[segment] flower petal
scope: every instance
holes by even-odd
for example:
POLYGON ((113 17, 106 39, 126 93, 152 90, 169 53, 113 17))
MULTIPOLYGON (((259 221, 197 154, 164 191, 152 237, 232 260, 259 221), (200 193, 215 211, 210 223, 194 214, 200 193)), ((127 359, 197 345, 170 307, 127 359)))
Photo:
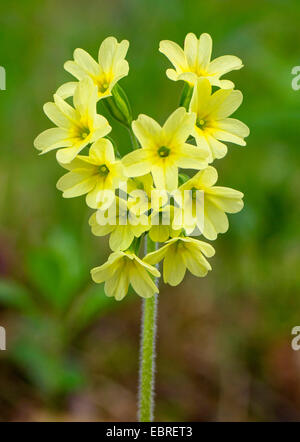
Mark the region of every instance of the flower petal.
POLYGON ((202 68, 205 72, 206 71, 209 65, 211 57, 212 49, 212 39, 210 35, 206 33, 202 33, 199 40, 198 57, 198 66, 202 68))
POLYGON ((114 151, 112 143, 108 139, 102 138, 101 138, 92 145, 89 152, 89 155, 94 163, 99 165, 102 163, 114 163, 115 159, 114 151))
POLYGON ((91 275, 94 282, 99 283, 103 282, 104 281, 113 277, 116 272, 117 274, 119 262, 123 258, 123 254, 120 252, 115 252, 110 255, 110 256, 108 260, 102 265, 98 267, 93 268, 91 271, 91 275))
POLYGON ((208 239, 212 240, 216 239, 217 233, 224 233, 228 230, 229 226, 228 219, 224 211, 217 206, 210 198, 205 198, 204 207, 204 228, 203 235, 208 239), (206 229, 206 222, 209 220, 210 225, 209 228, 209 233, 206 229), (214 229, 215 233, 211 233, 214 229), (213 230, 212 228, 213 225, 213 230))
POLYGON ((98 97, 98 89, 96 85, 92 81, 90 77, 86 77, 79 82, 75 90, 73 99, 74 103, 74 107, 80 112, 81 116, 85 116, 87 115, 94 119, 96 112, 96 105, 98 97))
POLYGON ((91 227, 92 233, 96 236, 104 236, 110 233, 114 230, 115 226, 108 224, 108 223, 103 225, 98 223, 97 220, 97 212, 94 212, 89 219, 89 224, 91 227))
POLYGON ((210 99, 212 89, 209 80, 205 78, 200 78, 195 85, 192 97, 190 104, 190 111, 196 113, 198 118, 203 118, 207 115, 207 110, 210 99))
POLYGON ((75 63, 81 67, 84 71, 87 74, 91 74, 96 76, 99 72, 99 67, 96 61, 92 58, 90 54, 88 54, 85 50, 78 48, 74 50, 74 57, 75 63))
POLYGON ((243 193, 233 189, 225 187, 215 186, 205 191, 205 198, 222 210, 228 213, 236 213, 242 210, 244 204, 242 200, 243 196, 243 193))
POLYGON ((157 250, 153 252, 147 254, 143 259, 144 262, 149 264, 152 265, 156 264, 162 260, 165 256, 170 246, 170 243, 168 243, 166 244, 157 250))
POLYGON ((97 177, 93 176, 89 171, 85 170, 79 171, 74 172, 74 171, 69 172, 61 177, 58 181, 56 185, 57 189, 63 191, 63 198, 70 198, 82 195, 88 192, 93 189, 97 181, 97 177))
POLYGON ((68 147, 64 149, 60 149, 56 154, 57 161, 60 163, 70 163, 87 144, 87 143, 84 139, 81 143, 77 143, 76 145, 72 147, 68 147))
POLYGON ((167 40, 163 40, 162 42, 161 40, 159 47, 159 51, 165 55, 170 61, 172 63, 176 70, 182 71, 188 67, 187 64, 186 58, 183 50, 179 45, 174 42, 167 40))
POLYGON ((69 139, 69 133, 66 129, 60 128, 52 128, 44 131, 35 138, 34 143, 34 147, 39 150, 42 150, 42 154, 58 148, 68 146, 72 144, 69 139))
POLYGON ((218 159, 223 158, 226 154, 228 150, 226 145, 217 140, 212 136, 210 135, 206 135, 206 139, 211 151, 213 159, 218 159))
POLYGON ((54 94, 54 101, 58 108, 62 113, 64 115, 73 123, 75 123, 78 121, 79 117, 77 111, 64 100, 58 95, 56 94, 54 94))
POLYGON ((69 129, 71 125, 71 123, 69 119, 60 111, 56 104, 52 102, 47 102, 43 107, 43 109, 48 118, 57 126, 62 128, 69 129))
POLYGON ((177 165, 182 168, 198 169, 207 167, 208 159, 208 155, 207 151, 191 145, 187 143, 185 143, 181 150, 181 155, 177 161, 177 165))
POLYGON ((185 108, 181 107, 173 112, 169 117, 165 123, 163 127, 163 131, 164 141, 166 145, 173 143, 181 143, 185 142, 189 135, 192 133, 196 118, 195 114, 186 112, 185 108))
MULTIPOLYGON (((212 109, 211 116, 214 116, 217 120, 226 118, 235 112, 237 108, 242 104, 243 98, 242 92, 237 90, 229 91, 231 90, 225 90, 222 95, 226 98, 217 103, 215 107, 216 108, 212 109), (226 94, 227 91, 227 96, 226 94)), ((221 91, 217 91, 213 96, 221 95, 221 91)))
POLYGON ((176 249, 173 245, 173 247, 169 249, 165 257, 163 267, 163 276, 164 282, 170 284, 171 286, 175 286, 181 283, 185 275, 186 267, 183 262, 182 257, 182 253, 176 253, 176 249))
POLYGON ((211 267, 209 263, 204 257, 202 254, 195 254, 190 251, 192 250, 186 249, 182 255, 183 261, 184 264, 187 268, 193 275, 198 277, 202 277, 206 276, 209 270, 211 270, 211 267))
POLYGON ((224 55, 226 56, 222 56, 215 59, 209 64, 208 68, 208 72, 211 74, 218 74, 218 76, 222 76, 224 74, 233 70, 238 70, 242 68, 243 67, 242 60, 239 58, 235 56, 229 55, 224 55))
POLYGON ((150 230, 149 233, 149 235, 152 241, 157 242, 164 242, 168 240, 170 235, 169 227, 170 226, 158 224, 160 225, 153 225, 150 230))
POLYGON ((75 90, 77 86, 77 82, 68 82, 64 84, 57 89, 56 94, 60 96, 64 100, 74 95, 75 90))
POLYGON ((247 125, 246 125, 242 122, 236 119, 230 118, 225 118, 227 119, 218 120, 218 128, 219 128, 224 131, 236 136, 242 139, 248 136, 250 132, 250 131, 247 125))
POLYGON ((155 185, 157 189, 164 189, 172 191, 178 187, 178 169, 176 165, 171 165, 167 162, 161 165, 155 165, 151 167, 151 171, 155 185))
POLYGON ((150 172, 150 164, 147 158, 148 156, 146 149, 138 149, 132 152, 123 157, 122 162, 125 169, 125 172, 128 177, 142 176, 150 172))
MULTIPOLYGON (((115 37, 107 37, 102 43, 99 49, 98 56, 98 60, 103 72, 108 73, 114 71, 114 74, 118 65, 122 62, 125 57, 128 50, 129 44, 128 40, 124 40, 118 43, 115 37)), ((128 62, 122 67, 127 66, 128 69, 128 62)), ((127 76, 128 70, 127 68, 127 73, 125 74, 127 76)))
POLYGON ((130 267, 130 282, 134 290, 138 294, 142 297, 147 298, 152 297, 154 294, 160 292, 152 279, 147 272, 145 268, 144 268, 135 260, 130 267))
POLYGON ((186 57, 188 64, 190 68, 195 68, 197 63, 198 51, 198 40, 195 34, 193 33, 188 33, 185 38, 184 45, 184 53, 186 57))
POLYGON ((110 236, 109 243, 110 246, 113 251, 121 250, 125 250, 128 249, 132 242, 134 238, 134 234, 133 233, 130 225, 118 225, 120 226, 115 226, 115 228, 111 234, 110 236))
MULTIPOLYGON (((205 189, 206 192, 208 187, 209 188, 213 186, 216 182, 218 178, 218 174, 216 169, 212 166, 208 166, 207 168, 203 170, 198 172, 194 177, 186 183, 184 184, 188 184, 190 181, 193 183, 193 187, 196 187, 201 189, 205 189)), ((180 187, 183 188, 187 187, 184 185, 180 187)))
POLYGON ((120 269, 120 273, 119 271, 117 275, 116 273, 111 279, 106 280, 104 288, 105 292, 107 296, 114 297, 117 301, 121 301, 126 295, 128 291, 129 283, 129 279, 126 268, 122 267, 120 269))
POLYGON ((64 67, 65 70, 71 74, 80 81, 81 80, 87 75, 86 71, 80 66, 75 62, 72 60, 68 60, 70 61, 65 62, 64 67))
POLYGON ((140 114, 137 120, 133 121, 132 126, 133 131, 136 136, 141 144, 142 148, 153 148, 153 146, 156 146, 159 141, 161 136, 162 130, 161 126, 153 119, 144 114, 140 114))

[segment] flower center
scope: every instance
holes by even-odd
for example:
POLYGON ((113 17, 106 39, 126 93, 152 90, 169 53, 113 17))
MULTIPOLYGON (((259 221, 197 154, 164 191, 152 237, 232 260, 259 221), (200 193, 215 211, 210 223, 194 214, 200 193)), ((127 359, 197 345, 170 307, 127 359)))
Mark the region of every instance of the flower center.
POLYGON ((198 119, 196 123, 196 126, 201 129, 204 129, 206 124, 205 120, 201 119, 198 119))
POLYGON ((83 140, 89 136, 90 135, 90 131, 89 128, 85 127, 83 127, 80 131, 80 133, 79 138, 83 139, 83 140))
POLYGON ((98 171, 101 176, 107 176, 109 172, 109 171, 108 167, 104 164, 103 164, 99 166, 98 171))
POLYGON ((106 92, 109 86, 107 82, 105 80, 104 82, 99 84, 99 89, 101 93, 102 93, 106 92))
POLYGON ((165 146, 161 146, 158 150, 158 153, 161 158, 163 158, 168 157, 170 153, 170 149, 169 148, 165 146))

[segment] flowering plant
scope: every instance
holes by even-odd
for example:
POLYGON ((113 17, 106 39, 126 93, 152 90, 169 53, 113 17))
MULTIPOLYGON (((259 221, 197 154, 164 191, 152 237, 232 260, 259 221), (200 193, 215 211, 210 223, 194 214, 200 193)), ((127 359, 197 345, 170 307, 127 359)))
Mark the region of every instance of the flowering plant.
POLYGON ((35 139, 34 145, 43 154, 55 149, 57 161, 68 172, 59 179, 57 187, 66 199, 86 194, 86 205, 95 210, 89 221, 93 235, 102 236, 109 234, 112 252, 107 262, 91 270, 92 279, 97 283, 105 282, 105 293, 119 301, 124 298, 130 285, 144 299, 141 359, 139 416, 141 421, 153 420, 153 381, 155 328, 159 272, 158 263, 163 260, 163 281, 175 287, 183 280, 187 268, 194 276, 203 277, 212 269, 207 259, 215 254, 214 248, 208 243, 196 238, 201 235, 208 240, 214 240, 228 229, 227 213, 236 213, 243 208, 243 193, 226 187, 215 186, 218 177, 216 169, 209 164, 226 155, 228 142, 244 146, 249 130, 245 124, 231 116, 242 102, 242 93, 234 89, 232 81, 221 79, 224 74, 243 66, 239 58, 227 55, 211 61, 212 41, 208 34, 202 34, 199 39, 191 33, 185 37, 184 50, 172 41, 161 41, 159 50, 168 57, 175 69, 167 69, 167 76, 173 81, 182 80, 184 85, 179 107, 170 115, 162 126, 148 116, 140 114, 134 122, 128 98, 118 82, 130 71, 125 57, 130 43, 124 40, 120 43, 113 37, 108 37, 101 44, 97 62, 83 49, 75 49, 74 60, 65 62, 65 67, 77 80, 62 85, 54 95, 54 101, 44 104, 44 112, 57 127, 46 130, 35 139), (131 136, 131 151, 121 159, 116 143, 108 135, 112 128, 105 117, 97 113, 97 103, 102 99, 111 116, 128 128, 131 136), (145 254, 140 258, 141 240, 145 240, 145 254), (87 155, 81 152, 88 147, 87 155), (72 99, 72 105, 66 100, 72 99))

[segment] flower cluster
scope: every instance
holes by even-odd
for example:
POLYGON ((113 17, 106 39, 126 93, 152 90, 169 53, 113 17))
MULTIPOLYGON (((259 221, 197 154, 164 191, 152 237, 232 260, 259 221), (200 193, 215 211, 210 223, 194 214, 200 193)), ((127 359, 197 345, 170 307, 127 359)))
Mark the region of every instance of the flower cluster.
POLYGON ((242 92, 235 90, 232 81, 221 79, 224 74, 242 67, 242 61, 234 56, 222 56, 211 61, 212 41, 208 34, 202 34, 199 39, 191 33, 186 36, 183 49, 174 42, 162 40, 159 49, 170 60, 174 67, 166 72, 172 81, 183 80, 184 86, 179 107, 170 115, 162 126, 149 116, 141 115, 134 121, 128 99, 119 82, 130 70, 125 58, 130 44, 124 40, 119 43, 114 37, 107 37, 100 46, 97 63, 86 51, 79 49, 74 50, 74 60, 65 62, 65 69, 77 79, 62 85, 54 95, 54 101, 44 104, 44 112, 56 127, 46 130, 35 139, 34 145, 43 154, 55 149, 57 161, 68 172, 59 179, 57 187, 66 199, 86 194, 86 204, 95 211, 89 221, 93 235, 99 236, 110 235, 109 242, 112 252, 107 262, 91 271, 92 279, 98 283, 105 282, 105 293, 120 300, 126 295, 130 284, 136 293, 145 298, 152 296, 159 291, 153 279, 160 277, 160 271, 154 266, 163 260, 163 280, 174 287, 183 280, 186 270, 199 277, 204 277, 211 268, 207 259, 214 255, 214 249, 210 244, 194 237, 200 235, 209 240, 215 240, 218 234, 226 232, 228 228, 227 213, 236 213, 243 208, 242 193, 232 189, 215 185, 218 177, 216 169, 209 164, 226 155, 228 142, 243 146, 249 133, 248 127, 240 121, 231 117, 242 101, 242 92), (108 135, 112 129, 106 118, 97 112, 97 103, 101 100, 106 107, 110 115, 128 128, 131 136, 131 151, 121 158, 116 143, 108 135), (153 242, 162 243, 161 247, 140 258, 141 241, 147 237, 153 242), (80 153, 86 148, 90 149, 84 154, 80 153))

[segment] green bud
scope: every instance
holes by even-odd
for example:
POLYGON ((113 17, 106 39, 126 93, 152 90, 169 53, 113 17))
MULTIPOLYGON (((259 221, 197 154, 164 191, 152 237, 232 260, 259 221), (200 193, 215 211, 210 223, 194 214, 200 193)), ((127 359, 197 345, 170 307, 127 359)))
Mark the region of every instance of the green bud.
POLYGON ((183 107, 188 111, 193 92, 193 86, 191 86, 187 83, 185 82, 180 100, 179 105, 181 107, 183 107))
POLYGON ((188 174, 180 173, 178 176, 178 185, 180 186, 186 182, 190 179, 190 176, 186 175, 188 174))
POLYGON ((132 114, 130 104, 126 95, 123 89, 117 84, 112 88, 112 96, 105 98, 103 101, 112 117, 127 127, 131 127, 132 118, 132 114))

